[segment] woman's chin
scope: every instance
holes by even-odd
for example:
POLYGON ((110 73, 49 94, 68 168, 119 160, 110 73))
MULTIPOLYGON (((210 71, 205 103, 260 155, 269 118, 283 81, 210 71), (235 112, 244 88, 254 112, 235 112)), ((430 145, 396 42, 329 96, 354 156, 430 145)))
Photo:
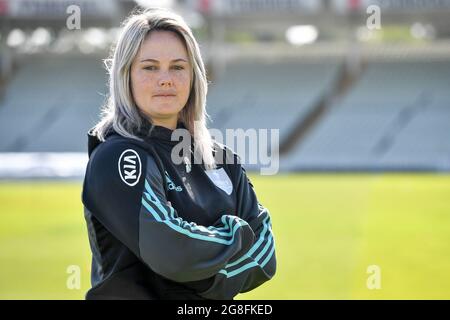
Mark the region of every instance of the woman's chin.
POLYGON ((154 106, 150 109, 153 109, 149 112, 152 114, 152 113, 160 115, 164 115, 169 116, 175 114, 179 112, 178 108, 168 104, 159 104, 158 106, 154 106))
POLYGON ((154 104, 150 107, 148 107, 144 110, 143 110, 146 115, 151 117, 151 118, 155 117, 160 118, 171 118, 178 115, 178 113, 183 109, 178 107, 179 106, 175 106, 172 104, 160 103, 156 105, 154 104))
POLYGON ((168 109, 160 108, 162 109, 155 110, 152 114, 157 117, 160 118, 164 119, 168 119, 173 117, 177 117, 178 113, 179 113, 178 110, 171 108, 166 108, 168 109))

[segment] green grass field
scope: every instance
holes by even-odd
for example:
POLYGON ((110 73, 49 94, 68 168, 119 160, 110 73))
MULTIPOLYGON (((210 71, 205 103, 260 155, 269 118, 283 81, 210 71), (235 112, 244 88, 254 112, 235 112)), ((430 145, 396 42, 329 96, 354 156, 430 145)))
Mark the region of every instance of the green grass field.
MULTIPOLYGON (((277 252, 278 267, 276 276, 269 282, 249 293, 241 295, 237 299, 450 299, 450 175, 397 174, 333 175, 305 174, 267 177, 252 176, 259 199, 271 212, 277 252), (381 271, 381 289, 368 290, 366 283, 369 276, 366 269, 370 265, 378 265, 381 271)), ((0 299, 82 299, 90 284, 90 254, 81 202, 81 182, 1 182, 0 187, 0 212, 2 222, 0 226, 0 299), (71 265, 78 265, 81 271, 81 289, 67 289, 67 268, 71 265)))

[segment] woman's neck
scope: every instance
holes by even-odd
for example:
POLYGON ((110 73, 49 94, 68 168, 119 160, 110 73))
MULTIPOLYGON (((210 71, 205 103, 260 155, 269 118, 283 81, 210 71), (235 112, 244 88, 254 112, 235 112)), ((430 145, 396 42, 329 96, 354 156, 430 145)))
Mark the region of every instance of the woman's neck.
POLYGON ((175 130, 177 127, 177 118, 173 118, 169 119, 152 119, 153 126, 154 125, 161 126, 167 128, 171 130, 175 130))

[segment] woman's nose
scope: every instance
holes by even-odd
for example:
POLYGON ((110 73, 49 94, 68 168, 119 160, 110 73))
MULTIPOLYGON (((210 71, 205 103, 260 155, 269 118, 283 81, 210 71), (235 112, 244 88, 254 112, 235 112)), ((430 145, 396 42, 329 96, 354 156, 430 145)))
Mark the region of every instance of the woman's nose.
POLYGON ((168 72, 163 72, 159 80, 159 85, 162 86, 172 86, 173 84, 172 80, 168 72))

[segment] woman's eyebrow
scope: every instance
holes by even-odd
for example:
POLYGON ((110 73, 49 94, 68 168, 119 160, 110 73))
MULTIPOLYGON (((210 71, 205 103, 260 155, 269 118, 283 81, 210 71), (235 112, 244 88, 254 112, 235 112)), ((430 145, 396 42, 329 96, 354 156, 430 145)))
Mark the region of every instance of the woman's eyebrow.
MULTIPOLYGON (((161 61, 154 59, 149 58, 147 59, 142 60, 139 62, 151 62, 158 63, 161 61)), ((188 61, 184 59, 181 58, 175 59, 170 62, 177 62, 182 61, 187 63, 188 61)))

